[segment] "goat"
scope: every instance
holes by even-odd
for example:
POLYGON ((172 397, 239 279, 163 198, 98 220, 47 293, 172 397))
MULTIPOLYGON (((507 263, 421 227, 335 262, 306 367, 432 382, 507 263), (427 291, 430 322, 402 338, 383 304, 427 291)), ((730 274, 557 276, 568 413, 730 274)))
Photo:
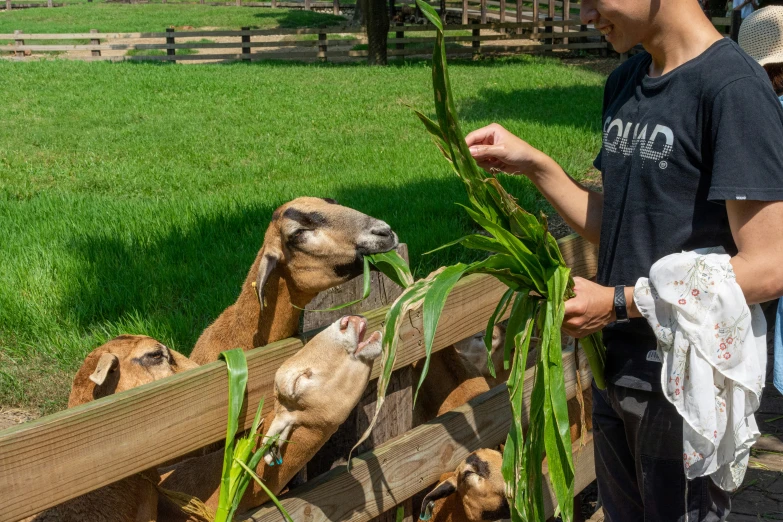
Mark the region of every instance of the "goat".
POLYGON ((200 336, 190 356, 191 360, 199 364, 215 361, 222 351, 239 347, 247 350, 289 337, 296 333, 302 309, 320 292, 338 285, 362 273, 364 255, 389 251, 397 246, 398 238, 387 223, 338 204, 334 200, 308 197, 300 197, 276 209, 266 231, 263 244, 252 265, 236 302, 225 310, 200 336))
MULTIPOLYGON (((484 331, 454 344, 454 349, 460 357, 459 362, 467 368, 461 370, 456 364, 457 362, 451 354, 440 357, 435 366, 431 365, 432 376, 435 382, 427 388, 428 397, 421 399, 424 405, 416 410, 420 416, 422 411, 431 412, 437 410, 436 417, 466 402, 484 391, 469 378, 460 378, 460 376, 480 373, 485 380, 489 389, 507 381, 510 370, 503 370, 503 357, 506 329, 505 323, 496 324, 493 334, 491 355, 497 377, 491 377, 487 365, 487 352, 484 342, 484 331), (449 362, 448 368, 443 370, 443 361, 449 362), (433 401, 437 406, 432 406, 433 401)), ((575 397, 567 402, 570 423, 571 441, 575 441, 582 435, 581 406, 575 397)), ((589 431, 592 427, 591 413, 592 409, 592 396, 589 392, 583 394, 585 417, 585 429, 589 431)), ((535 364, 537 349, 532 346, 528 355, 527 369, 535 364)), ((566 347, 574 347, 574 339, 564 335, 563 342, 566 347)), ((430 420, 431 416, 422 420, 430 420)))
MULTIPOLYGON (((198 366, 182 355, 147 336, 120 335, 92 351, 85 359, 74 379, 68 404, 69 408, 172 375, 198 366)), ((25 520, 39 522, 82 522, 87 520, 97 522, 152 522, 156 521, 159 500, 156 485, 160 477, 154 468, 108 485, 55 506, 25 520)))
POLYGON ((490 388, 493 388, 499 384, 507 381, 510 374, 510 370, 503 370, 503 363, 506 326, 505 323, 495 324, 493 332, 491 357, 496 375, 494 379, 489 372, 487 361, 487 352, 484 341, 484 332, 481 332, 471 337, 458 342, 454 346, 457 352, 465 363, 477 369, 485 378, 490 388))
POLYGON ((168 348, 153 338, 137 335, 121 335, 92 351, 86 358, 74 377, 68 403, 69 408, 169 376, 182 371, 199 367, 182 354, 168 348))
MULTIPOLYGON (((305 465, 345 420, 361 398, 369 380, 373 362, 381 353, 381 332, 374 332, 365 340, 367 322, 363 317, 347 316, 337 321, 318 334, 295 355, 281 365, 275 376, 275 408, 265 417, 266 437, 279 436, 279 446, 266 455, 256 471, 274 495, 279 493, 290 479, 305 465)), ((192 458, 162 471, 162 487, 197 497, 204 501, 208 508, 215 509, 218 501, 223 455, 223 451, 215 451, 203 457, 192 458)), ((268 500, 266 493, 253 482, 240 503, 240 512, 262 504, 268 500)), ((173 513, 171 520, 188 520, 185 515, 173 513)))
POLYGON ((467 522, 494 521, 500 519, 510 518, 509 504, 505 496, 505 483, 501 472, 502 456, 500 452, 489 449, 480 449, 471 453, 464 461, 460 463, 455 471, 442 475, 436 487, 423 498, 420 519, 435 522, 467 522))

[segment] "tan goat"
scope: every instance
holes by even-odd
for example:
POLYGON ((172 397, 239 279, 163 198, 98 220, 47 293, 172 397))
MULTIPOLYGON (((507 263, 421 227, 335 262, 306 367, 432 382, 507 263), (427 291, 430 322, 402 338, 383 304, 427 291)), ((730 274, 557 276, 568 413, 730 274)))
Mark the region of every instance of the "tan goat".
POLYGON ((503 369, 504 348, 506 327, 504 323, 495 325, 493 332, 491 357, 496 375, 493 379, 489 371, 487 361, 487 351, 484 342, 484 332, 479 333, 471 337, 458 342, 454 345, 457 352, 466 364, 472 366, 478 370, 486 380, 490 388, 493 388, 499 384, 507 381, 511 371, 503 369))
MULTIPOLYGON (((92 351, 87 357, 75 376, 68 404, 69 408, 172 375, 197 366, 182 355, 147 336, 121 335, 92 351)), ((155 484, 159 479, 157 471, 153 469, 132 476, 60 504, 25 520, 40 522, 156 522, 159 500, 155 484)))
POLYGON ((469 522, 494 521, 510 517, 509 505, 505 496, 505 484, 501 473, 502 453, 488 449, 480 449, 470 454, 457 468, 454 472, 444 474, 436 487, 423 498, 420 519, 435 522, 469 522))
MULTIPOLYGON (((426 387, 428 398, 424 394, 425 384, 418 398, 424 405, 416 407, 417 420, 429 420, 434 417, 419 419, 423 412, 430 412, 437 411, 438 416, 468 401, 486 390, 475 383, 475 379, 469 376, 479 373, 485 380, 488 389, 507 381, 510 370, 503 370, 503 358, 506 330, 504 322, 494 326, 492 344, 492 358, 497 377, 491 377, 487 365, 487 352, 484 343, 484 331, 455 344, 453 348, 460 357, 457 361, 449 351, 451 347, 443 350, 447 353, 440 357, 430 370, 433 383, 426 387), (462 364, 466 368, 459 368, 458 362, 462 364), (447 368, 444 364, 444 360, 449 363, 447 368)), ((571 440, 576 441, 581 435, 581 409, 577 398, 572 398, 567 402, 570 422, 571 440)), ((589 390, 583 393, 585 416, 585 429, 589 431, 592 427, 591 413, 592 409, 592 396, 589 390)), ((531 346, 527 367, 534 366, 536 358, 536 348, 531 346)), ((563 336, 564 346, 573 346, 574 338, 563 336)))
MULTIPOLYGON (((374 332, 365 341, 366 319, 356 316, 349 316, 338 320, 316 336, 299 352, 280 366, 275 377, 275 406, 265 419, 266 436, 280 435, 280 440, 291 441, 281 443, 279 449, 267 455, 256 470, 272 493, 278 494, 287 483, 313 456, 345 420, 361 398, 369 380, 373 362, 381 353, 381 332, 374 332), (269 465, 276 460, 282 464, 269 465)), ((161 484, 164 488, 185 493, 202 499, 209 508, 215 509, 218 501, 223 454, 222 449, 202 457, 192 458, 160 472, 163 477, 161 484)), ((262 504, 269 499, 261 488, 253 483, 241 501, 239 512, 262 504)), ((183 514, 171 513, 171 520, 188 520, 183 514)))
POLYGON ((362 273, 364 255, 388 251, 396 247, 398 243, 397 236, 386 223, 326 199, 302 197, 285 204, 276 210, 266 231, 263 244, 249 272, 236 302, 230 306, 201 335, 190 356, 191 360, 199 364, 215 361, 222 351, 238 347, 247 350, 289 337, 296 333, 302 309, 320 292, 338 285, 362 273))

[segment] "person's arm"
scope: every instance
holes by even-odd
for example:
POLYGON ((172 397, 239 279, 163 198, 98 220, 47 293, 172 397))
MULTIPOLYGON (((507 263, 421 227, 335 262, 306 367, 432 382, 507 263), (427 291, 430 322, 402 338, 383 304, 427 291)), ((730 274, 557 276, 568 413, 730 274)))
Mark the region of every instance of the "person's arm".
POLYGON ((770 202, 758 201, 744 201, 728 200, 726 204, 729 221, 738 252, 731 260, 737 282, 741 288, 748 304, 765 302, 783 295, 783 201, 770 202))
POLYGON ((590 242, 595 243, 599 242, 602 215, 603 197, 601 193, 589 190, 570 177, 552 158, 515 136, 498 124, 492 124, 467 134, 466 141, 474 158, 481 167, 493 172, 501 171, 511 174, 524 174, 531 180, 569 226, 590 242))
MULTIPOLYGON (((731 260, 737 281, 749 305, 767 301, 783 296, 783 201, 772 202, 727 200, 726 204, 732 235, 739 251, 731 260)), ((570 336, 580 338, 600 330, 616 319, 614 315, 614 290, 580 278, 575 278, 575 297, 566 301, 563 328, 570 336)), ((626 300, 629 318, 641 317, 633 298, 633 287, 625 287, 626 300)))

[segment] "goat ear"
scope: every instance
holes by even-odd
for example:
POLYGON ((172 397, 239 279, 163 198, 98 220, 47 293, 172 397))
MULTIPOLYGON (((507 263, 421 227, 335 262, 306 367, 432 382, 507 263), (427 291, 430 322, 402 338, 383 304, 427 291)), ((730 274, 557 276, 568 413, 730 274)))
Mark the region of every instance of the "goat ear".
POLYGON ((420 520, 429 520, 432 518, 435 501, 449 496, 455 493, 457 489, 457 478, 456 473, 451 472, 448 477, 444 479, 445 475, 441 476, 441 482, 429 493, 423 499, 420 513, 420 520))
POLYGON ((174 350, 169 349, 169 352, 173 361, 171 365, 174 372, 177 373, 199 367, 199 365, 192 361, 188 358, 178 352, 174 350))
POLYGON ((266 249, 262 255, 259 263, 257 276, 255 284, 258 297, 262 310, 265 306, 264 297, 264 287, 269 277, 279 261, 281 256, 280 252, 275 249, 266 249))
POLYGON ((103 354, 102 354, 93 372, 89 377, 89 379, 99 386, 104 383, 108 374, 116 368, 119 362, 117 356, 108 352, 103 354))

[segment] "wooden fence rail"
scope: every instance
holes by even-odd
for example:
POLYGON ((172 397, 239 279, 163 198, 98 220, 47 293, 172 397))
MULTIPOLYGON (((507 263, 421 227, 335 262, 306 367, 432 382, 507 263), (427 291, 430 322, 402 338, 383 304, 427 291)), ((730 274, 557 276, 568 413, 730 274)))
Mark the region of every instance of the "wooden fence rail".
MULTIPOLYGON (((358 46, 368 45, 364 28, 353 26, 339 26, 326 29, 320 28, 210 31, 202 30, 135 33, 107 33, 96 30, 86 33, 52 34, 26 33, 20 30, 12 34, 0 34, 0 41, 14 42, 0 46, 0 51, 12 53, 21 58, 32 53, 59 52, 83 52, 79 55, 66 57, 83 60, 140 61, 250 61, 276 59, 293 60, 326 60, 331 58, 352 59, 367 56, 368 52, 358 46), (165 50, 165 55, 127 55, 127 51, 146 51, 165 50), (196 38, 235 38, 235 41, 211 42, 191 41, 196 38), (285 38, 278 41, 254 41, 255 37, 279 36, 285 38), (300 40, 308 35, 319 35, 317 40, 300 40), (181 54, 181 50, 196 50, 198 54, 181 54), (62 43, 70 40, 77 40, 72 44, 62 43), (128 42, 132 39, 148 42, 128 42)), ((455 55, 510 53, 532 53, 563 49, 567 50, 606 49, 607 44, 598 31, 580 26, 577 20, 544 20, 537 22, 496 22, 446 25, 447 54, 455 55), (468 31, 472 34, 453 34, 468 31)), ((388 39, 388 56, 427 56, 432 53, 430 44, 434 43, 434 35, 418 35, 423 32, 435 32, 432 25, 398 25, 391 28, 393 36, 388 39)))
MULTIPOLYGON (((223 438, 227 411, 227 380, 223 363, 215 362, 190 371, 5 430, 0 433, 0 522, 15 521, 80 495, 180 456, 223 438)), ((437 351, 482 330, 506 288, 491 277, 471 276, 458 283, 445 306, 433 347, 437 351)), ((261 397, 272 398, 274 375, 278 367, 302 347, 302 340, 292 338, 247 352, 249 374, 246 411, 240 417, 241 428, 248 428, 261 397)), ((414 311, 402 329, 395 370, 406 367, 424 356, 421 312, 414 311)), ((590 276, 595 273, 596 254, 593 246, 576 236, 560 241, 563 253, 575 275, 590 276)), ((490 443, 479 428, 471 442, 449 431, 456 442, 450 443, 454 451, 475 447, 478 441, 490 443)), ((365 314, 371 329, 382 328, 386 307, 365 314)), ((427 466, 439 469, 453 461, 440 464, 431 459, 422 463, 421 473, 428 479, 435 474, 427 466)), ((418 429, 441 430, 437 421, 418 429)), ((371 379, 377 379, 381 366, 376 363, 371 379)), ((490 413, 497 423, 508 422, 501 416, 490 413)), ((368 472, 384 474, 386 462, 379 468, 368 472)), ((391 446, 384 445, 372 451, 378 454, 391 446)), ((366 466, 372 467, 372 456, 365 456, 366 466)), ((565 359, 572 376, 574 364, 565 359)), ((466 414, 454 414, 453 419, 467 418, 466 414)), ((270 399, 265 406, 267 412, 273 406, 270 399)), ((419 491, 429 485, 421 483, 419 491)), ((368 498, 368 505, 376 501, 368 498)))

